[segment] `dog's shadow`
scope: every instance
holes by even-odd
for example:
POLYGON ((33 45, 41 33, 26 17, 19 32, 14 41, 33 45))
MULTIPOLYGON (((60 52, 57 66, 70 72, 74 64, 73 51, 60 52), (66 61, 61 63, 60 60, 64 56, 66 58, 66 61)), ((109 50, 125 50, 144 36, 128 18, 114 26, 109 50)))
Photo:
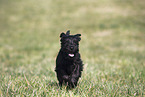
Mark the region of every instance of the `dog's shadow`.
POLYGON ((65 84, 62 85, 64 86, 59 86, 58 82, 54 81, 56 82, 49 81, 48 83, 47 81, 47 87, 53 87, 60 90, 65 89, 68 93, 68 91, 74 89, 69 87, 65 84))

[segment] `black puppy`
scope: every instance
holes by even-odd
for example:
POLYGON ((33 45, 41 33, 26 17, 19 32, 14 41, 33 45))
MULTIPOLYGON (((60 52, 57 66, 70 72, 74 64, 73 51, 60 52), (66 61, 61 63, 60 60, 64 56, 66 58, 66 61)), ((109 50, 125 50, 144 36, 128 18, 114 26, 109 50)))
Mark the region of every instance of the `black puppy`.
POLYGON ((77 83, 79 79, 80 76, 81 78, 81 73, 83 69, 83 65, 79 52, 79 41, 82 39, 80 38, 81 34, 71 35, 70 36, 70 31, 67 31, 65 35, 65 33, 61 33, 60 38, 61 38, 60 42, 61 40, 61 48, 58 54, 56 61, 56 69, 55 69, 57 76, 58 82, 59 80, 59 85, 62 86, 62 84, 68 84, 66 85, 70 88, 73 88, 77 86, 77 83))

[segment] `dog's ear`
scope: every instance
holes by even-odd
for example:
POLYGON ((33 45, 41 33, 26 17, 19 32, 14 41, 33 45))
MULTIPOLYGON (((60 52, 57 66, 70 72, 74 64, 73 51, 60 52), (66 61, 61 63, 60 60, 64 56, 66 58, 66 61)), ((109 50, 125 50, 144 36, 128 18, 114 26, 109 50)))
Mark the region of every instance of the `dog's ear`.
POLYGON ((81 34, 77 34, 74 36, 81 36, 81 34))
POLYGON ((61 38, 65 36, 66 36, 66 34, 62 32, 60 35, 61 38))
POLYGON ((69 29, 66 33, 67 36, 70 35, 70 31, 69 29))
POLYGON ((81 34, 77 34, 75 35, 80 42, 81 38, 81 36, 80 38, 81 34))

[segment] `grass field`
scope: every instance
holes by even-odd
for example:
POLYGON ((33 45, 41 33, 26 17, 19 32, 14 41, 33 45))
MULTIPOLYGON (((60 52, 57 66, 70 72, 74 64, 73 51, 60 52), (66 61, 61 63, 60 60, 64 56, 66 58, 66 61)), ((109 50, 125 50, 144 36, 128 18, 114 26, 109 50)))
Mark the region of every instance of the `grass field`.
POLYGON ((0 96, 5 97, 7 96, 12 97, 18 96, 18 97, 30 96, 65 97, 89 97, 104 96, 113 97, 140 96, 145 96, 145 0, 0 0, 0 96), (56 75, 54 71, 55 67, 55 60, 60 47, 59 40, 59 35, 61 32, 71 30, 72 34, 76 34, 78 33, 82 34, 82 39, 80 43, 80 51, 84 66, 84 70, 81 78, 78 87, 72 90, 67 91, 65 86, 61 89, 58 87, 56 75))

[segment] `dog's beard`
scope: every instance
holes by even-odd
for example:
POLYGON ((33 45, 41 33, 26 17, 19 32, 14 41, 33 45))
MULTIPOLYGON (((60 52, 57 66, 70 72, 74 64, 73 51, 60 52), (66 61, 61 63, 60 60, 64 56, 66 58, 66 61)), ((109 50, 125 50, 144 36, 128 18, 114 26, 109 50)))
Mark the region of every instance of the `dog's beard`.
POLYGON ((78 51, 79 47, 78 49, 78 46, 74 46, 74 49, 72 50, 71 51, 70 46, 62 46, 61 51, 64 52, 65 52, 65 57, 68 59, 74 59, 75 55, 78 51))
POLYGON ((76 52, 68 51, 66 51, 65 54, 66 58, 71 60, 75 58, 75 56, 76 52))
POLYGON ((66 50, 66 52, 68 57, 72 59, 73 57, 74 59, 75 55, 77 52, 78 51, 77 48, 73 50, 68 50, 70 49, 66 50))

